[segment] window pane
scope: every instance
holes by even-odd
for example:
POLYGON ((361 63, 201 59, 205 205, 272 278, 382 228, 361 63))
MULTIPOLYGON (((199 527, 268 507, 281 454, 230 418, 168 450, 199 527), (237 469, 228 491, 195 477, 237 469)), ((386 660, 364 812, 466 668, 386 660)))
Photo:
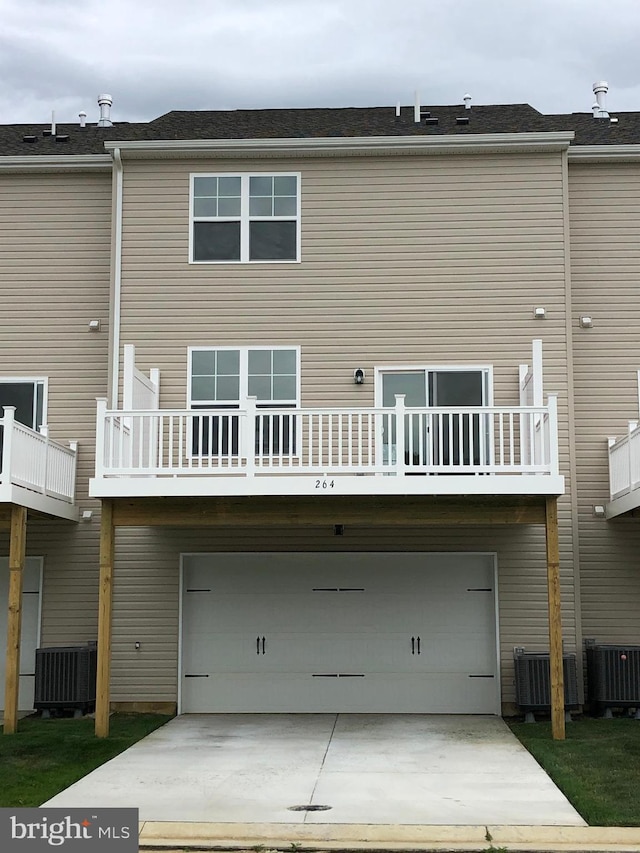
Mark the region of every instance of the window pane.
POLYGON ((405 395, 405 405, 411 407, 423 407, 427 405, 425 375, 424 371, 401 373, 384 373, 382 381, 383 389, 383 406, 395 406, 395 395, 405 395))
POLYGON ((240 261, 240 222, 194 222, 194 261, 240 261))
POLYGON ((282 176, 274 178, 274 194, 284 196, 297 196, 297 176, 282 176))
POLYGON ((191 394, 192 400, 215 400, 215 381, 213 376, 199 376, 192 378, 192 387, 191 394))
POLYGON ((219 350, 217 353, 217 371, 218 375, 239 375, 239 350, 219 350))
POLYGON ((215 177, 196 177, 194 180, 194 197, 211 196, 217 196, 217 183, 218 179, 215 177))
POLYGON ((218 202, 218 216, 223 217, 223 216, 238 217, 241 215, 241 202, 239 198, 231 197, 229 198, 221 197, 218 202))
POLYGON ((297 365, 296 350, 273 350, 273 370, 274 374, 293 374, 295 377, 297 365))
POLYGON ((434 376, 432 404, 438 406, 464 406, 483 405, 483 375, 481 371, 437 371, 434 376))
POLYGON ((250 260, 296 260, 296 222, 280 221, 273 222, 250 222, 250 260))
POLYGON ((270 197, 252 197, 250 200, 250 216, 273 216, 273 199, 270 197))
POLYGON ((218 179, 219 183, 218 192, 219 196, 235 196, 239 197, 241 193, 241 177, 221 177, 218 179))
POLYGON ((250 177, 250 196, 271 196, 273 192, 273 178, 269 176, 270 177, 250 177))
POLYGON ((271 378, 267 376, 249 376, 248 383, 248 392, 249 396, 255 396, 259 400, 271 400, 271 378))
POLYGON ((295 197, 276 197, 274 200, 274 216, 295 216, 297 213, 297 205, 295 197))
POLYGON ((0 417, 4 414, 1 409, 6 406, 12 406, 16 408, 15 419, 24 425, 33 429, 37 427, 34 418, 34 397, 35 385, 32 381, 28 383, 0 383, 0 417))
POLYGON ((212 375, 215 371, 215 352, 210 350, 208 351, 192 351, 192 375, 212 375))
POLYGON ((239 378, 236 376, 219 376, 217 380, 216 397, 214 398, 218 401, 227 400, 239 400, 239 378))
POLYGON ((218 206, 216 198, 196 198, 194 201, 194 216, 199 217, 218 216, 218 206))
POLYGON ((296 400, 296 380, 294 376, 274 376, 273 383, 273 400, 296 400))
POLYGON ((220 453, 238 455, 239 418, 230 413, 216 415, 193 415, 192 420, 192 452, 197 455, 204 454, 215 456, 220 453))
POLYGON ((248 374, 253 375, 257 374, 270 375, 271 373, 271 366, 272 350, 249 350, 248 357, 248 374))

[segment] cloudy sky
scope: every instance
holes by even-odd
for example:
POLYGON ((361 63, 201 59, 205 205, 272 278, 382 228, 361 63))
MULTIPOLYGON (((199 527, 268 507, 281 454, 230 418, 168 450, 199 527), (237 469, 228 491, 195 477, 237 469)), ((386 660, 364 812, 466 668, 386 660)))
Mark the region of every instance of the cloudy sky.
POLYGON ((417 88, 423 104, 459 103, 467 90, 476 103, 529 103, 544 113, 589 111, 593 102, 592 82, 603 79, 610 83, 609 110, 640 110, 640 0, 343 0, 0 0, 0 123, 46 122, 55 108, 57 121, 75 121, 83 108, 92 122, 98 118, 97 95, 103 91, 114 95, 113 119, 144 122, 172 109, 216 109, 321 106, 357 106, 411 104, 417 88))

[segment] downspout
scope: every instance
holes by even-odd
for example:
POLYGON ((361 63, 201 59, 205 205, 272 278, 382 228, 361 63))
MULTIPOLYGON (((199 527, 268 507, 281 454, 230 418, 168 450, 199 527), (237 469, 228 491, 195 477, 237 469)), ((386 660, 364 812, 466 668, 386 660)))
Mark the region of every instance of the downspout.
POLYGON ((119 148, 115 148, 112 153, 115 172, 115 233, 113 263, 114 271, 113 285, 112 332, 111 342, 112 350, 111 375, 110 409, 117 409, 118 405, 120 348, 121 296, 122 272, 122 222, 123 200, 123 166, 119 148))
POLYGON ((562 153, 563 212, 565 283, 565 334, 567 358, 567 381, 569 448, 570 505, 571 519, 573 566, 573 602, 578 670, 579 695, 582 701, 584 680, 582 647, 583 643, 582 620, 581 569, 581 532, 579 514, 578 480, 576 450, 575 374, 573 332, 572 282, 571 267, 570 197, 569 192, 569 166, 568 149, 562 153))

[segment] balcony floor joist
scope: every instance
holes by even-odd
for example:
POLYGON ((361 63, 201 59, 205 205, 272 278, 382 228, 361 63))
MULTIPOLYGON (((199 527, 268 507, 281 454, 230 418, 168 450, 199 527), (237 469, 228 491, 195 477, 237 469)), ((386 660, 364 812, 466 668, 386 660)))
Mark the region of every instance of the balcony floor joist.
POLYGON ((545 497, 457 498, 425 496, 382 497, 362 496, 357 499, 334 495, 323 496, 287 498, 278 496, 234 498, 122 498, 113 500, 113 522, 116 527, 154 526, 183 527, 252 527, 275 526, 317 527, 336 524, 346 524, 364 527, 377 526, 395 526, 402 527, 522 524, 545 524, 545 497))

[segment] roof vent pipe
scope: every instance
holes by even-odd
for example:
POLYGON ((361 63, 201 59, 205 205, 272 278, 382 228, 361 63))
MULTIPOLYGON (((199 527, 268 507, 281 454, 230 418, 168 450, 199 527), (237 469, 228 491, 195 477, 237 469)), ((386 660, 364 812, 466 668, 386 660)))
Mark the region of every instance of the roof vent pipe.
POLYGON ((110 112, 113 101, 112 96, 108 94, 101 94, 98 98, 98 104, 100 107, 100 117, 97 126, 100 127, 109 127, 113 126, 113 122, 111 121, 110 112))
POLYGON ((418 124, 420 123, 420 94, 416 89, 415 93, 414 112, 414 122, 418 124))
POLYGON ((606 109, 606 97, 609 87, 607 81, 598 81, 593 84, 593 91, 596 97, 598 108, 598 112, 593 114, 595 118, 609 118, 609 114, 606 109))
POLYGON ((466 111, 467 110, 471 109, 471 95, 467 93, 463 96, 463 100, 465 107, 466 111))
POLYGON ((80 126, 81 128, 85 128, 86 126, 86 122, 87 114, 85 111, 81 111, 78 115, 79 115, 80 122, 80 126))

